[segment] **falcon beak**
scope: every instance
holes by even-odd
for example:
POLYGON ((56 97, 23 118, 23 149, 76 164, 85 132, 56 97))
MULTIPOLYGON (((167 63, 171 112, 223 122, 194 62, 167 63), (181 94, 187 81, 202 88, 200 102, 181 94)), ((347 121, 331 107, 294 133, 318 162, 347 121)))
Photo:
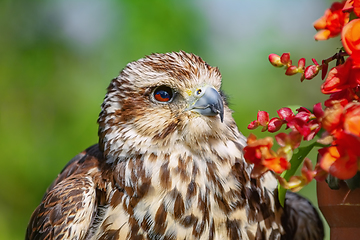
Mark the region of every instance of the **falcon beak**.
POLYGON ((190 106, 185 110, 190 110, 196 112, 197 112, 205 116, 215 116, 219 114, 221 122, 223 122, 224 112, 224 108, 223 101, 221 96, 217 90, 211 86, 207 85, 196 89, 195 90, 190 96, 190 106))

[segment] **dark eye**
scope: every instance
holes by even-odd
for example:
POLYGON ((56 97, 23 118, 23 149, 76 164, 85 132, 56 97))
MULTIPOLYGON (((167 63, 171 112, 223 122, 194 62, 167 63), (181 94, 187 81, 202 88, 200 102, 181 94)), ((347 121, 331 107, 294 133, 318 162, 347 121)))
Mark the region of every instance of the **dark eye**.
POLYGON ((154 99, 159 102, 168 102, 172 100, 174 94, 172 89, 166 86, 160 86, 156 88, 153 93, 154 99))

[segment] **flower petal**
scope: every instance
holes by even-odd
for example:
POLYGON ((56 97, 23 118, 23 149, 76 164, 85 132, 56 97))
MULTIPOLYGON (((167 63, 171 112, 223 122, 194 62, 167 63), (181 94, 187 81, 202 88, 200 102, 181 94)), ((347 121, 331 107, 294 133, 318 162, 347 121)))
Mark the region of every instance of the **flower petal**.
POLYGON ((353 52, 360 51, 360 19, 354 19, 344 26, 341 37, 344 48, 348 54, 349 52, 350 56, 353 52))

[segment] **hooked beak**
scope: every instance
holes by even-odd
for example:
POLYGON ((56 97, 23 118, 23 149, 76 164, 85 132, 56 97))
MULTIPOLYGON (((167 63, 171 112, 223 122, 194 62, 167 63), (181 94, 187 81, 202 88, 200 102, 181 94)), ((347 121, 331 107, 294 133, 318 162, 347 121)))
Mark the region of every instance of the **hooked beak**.
POLYGON ((190 106, 186 109, 189 110, 194 111, 199 113, 205 116, 215 116, 219 114, 221 122, 223 122, 224 113, 224 109, 223 102, 222 98, 217 90, 211 86, 203 86, 205 87, 197 88, 195 91, 190 97, 193 100, 190 102, 190 106))

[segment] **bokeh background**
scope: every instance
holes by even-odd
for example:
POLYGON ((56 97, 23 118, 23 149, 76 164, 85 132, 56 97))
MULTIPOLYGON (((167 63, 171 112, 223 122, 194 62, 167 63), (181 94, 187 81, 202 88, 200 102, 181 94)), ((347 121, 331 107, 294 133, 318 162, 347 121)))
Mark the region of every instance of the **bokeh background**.
MULTIPOLYGON (((229 95, 230 103, 240 130, 247 136, 250 132, 246 127, 249 122, 255 119, 258 110, 269 111, 271 116, 276 116, 276 110, 287 105, 302 105, 308 107, 325 99, 320 92, 320 78, 300 83, 299 76, 287 77, 282 69, 276 69, 269 64, 267 58, 270 53, 290 52, 294 62, 304 56, 308 62, 313 57, 320 61, 336 52, 340 44, 338 38, 323 42, 313 41, 314 30, 312 24, 332 3, 324 0, 303 0, 299 1, 277 0, 243 1, 239 0, 155 1, 52 0, 47 1, 1 0, 0 5, 0 239, 23 239, 28 221, 32 212, 39 203, 45 190, 63 167, 73 156, 97 141, 97 118, 106 89, 110 81, 127 63, 152 53, 184 50, 199 55, 211 65, 219 67, 223 77, 223 90, 229 95)), ((316 204, 314 183, 311 188, 301 192, 316 204)))

